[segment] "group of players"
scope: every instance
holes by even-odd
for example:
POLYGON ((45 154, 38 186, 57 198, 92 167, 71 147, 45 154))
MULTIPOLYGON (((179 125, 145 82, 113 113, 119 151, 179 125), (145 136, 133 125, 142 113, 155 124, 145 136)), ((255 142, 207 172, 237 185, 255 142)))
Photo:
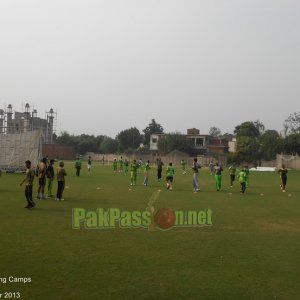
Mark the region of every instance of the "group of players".
MULTIPOLYGON (((144 164, 142 160, 143 159, 135 160, 130 164, 126 158, 123 162, 122 155, 120 160, 114 159, 113 164, 113 172, 124 172, 126 176, 130 168, 130 185, 136 185, 137 175, 139 173, 144 172, 144 179, 143 184, 148 187, 149 177, 149 170, 151 169, 149 160, 144 164)), ((229 168, 230 180, 230 187, 233 187, 234 181, 237 179, 240 185, 240 192, 243 196, 249 186, 249 179, 250 171, 248 166, 242 167, 239 171, 235 165, 231 165, 229 168)), ((214 175, 216 191, 220 191, 222 186, 222 175, 223 169, 222 165, 217 162, 213 162, 211 161, 209 165, 210 174, 214 175)), ((193 176, 193 189, 194 193, 200 192, 199 181, 199 170, 202 166, 198 163, 198 159, 194 158, 192 166, 193 176)), ((171 161, 166 168, 166 185, 168 190, 172 190, 175 170, 171 161)), ((284 164, 278 171, 280 175, 281 182, 280 186, 283 192, 285 192, 287 181, 287 175, 288 171, 284 164)), ((164 164, 159 157, 156 162, 157 174, 157 181, 161 181, 163 166, 164 164)), ((186 170, 187 160, 181 160, 182 174, 187 174, 186 170)))
MULTIPOLYGON (((67 174, 64 166, 64 162, 60 162, 55 175, 54 166, 55 161, 53 159, 43 158, 38 164, 34 171, 29 160, 25 161, 26 169, 25 178, 20 184, 21 187, 25 182, 25 195, 27 202, 26 208, 30 209, 36 206, 33 200, 33 181, 36 176, 38 179, 37 199, 44 200, 48 198, 54 198, 53 192, 53 183, 56 177, 57 184, 56 201, 63 201, 63 193, 65 186, 65 177, 67 174)), ((151 168, 149 159, 145 164, 140 158, 138 161, 134 160, 130 163, 127 159, 123 160, 122 155, 119 160, 114 159, 113 164, 113 172, 123 172, 126 176, 130 170, 130 186, 136 185, 138 173, 144 173, 143 185, 148 186, 149 182, 149 172, 151 168)), ((235 165, 229 166, 230 182, 231 188, 236 178, 240 184, 240 194, 245 194, 246 189, 249 185, 249 176, 250 172, 247 165, 238 171, 235 165)), ((212 160, 209 165, 210 174, 214 175, 216 191, 220 191, 222 186, 222 178, 223 166, 217 162, 213 164, 212 160)), ((194 158, 192 166, 193 178, 193 189, 194 193, 200 192, 199 179, 199 171, 201 168, 197 158, 194 158)), ((173 189, 173 182, 175 173, 175 169, 171 161, 166 168, 166 187, 169 191, 173 189)), ((280 175, 281 181, 280 187, 284 193, 286 189, 288 171, 284 164, 278 171, 280 175)), ((162 173, 164 164, 160 158, 156 159, 157 181, 162 181, 162 173)), ((80 177, 80 173, 82 166, 82 157, 77 157, 75 164, 76 176, 80 177)), ((181 160, 182 174, 187 174, 186 170, 187 160, 181 160)), ((91 174, 92 161, 90 156, 87 162, 88 175, 91 174)))
POLYGON ((53 184, 56 176, 57 185, 56 200, 59 201, 63 201, 63 193, 65 186, 65 176, 67 175, 66 171, 64 167, 64 162, 61 161, 56 171, 56 175, 55 177, 54 164, 55 162, 52 158, 49 162, 47 158, 43 158, 37 165, 35 171, 32 167, 31 161, 27 160, 25 163, 26 168, 25 177, 20 184, 21 187, 25 183, 25 196, 28 204, 24 207, 29 209, 34 208, 36 204, 33 199, 33 186, 34 178, 37 177, 38 179, 38 186, 37 195, 36 199, 43 200, 50 198, 54 198, 53 191, 53 184))

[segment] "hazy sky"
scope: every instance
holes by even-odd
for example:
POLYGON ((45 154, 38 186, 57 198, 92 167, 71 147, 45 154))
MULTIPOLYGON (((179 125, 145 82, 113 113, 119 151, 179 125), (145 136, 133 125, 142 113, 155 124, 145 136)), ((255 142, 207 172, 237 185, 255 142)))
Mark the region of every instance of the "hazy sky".
POLYGON ((261 119, 267 128, 281 130, 285 118, 290 114, 300 110, 300 0, 105 0, 0 0, 0 108, 10 103, 19 111, 25 102, 35 105, 41 117, 51 106, 58 111, 58 131, 66 130, 74 134, 82 133, 116 135, 120 130, 135 126, 142 131, 154 117, 168 132, 175 131, 185 132, 187 128, 195 127, 207 134, 211 126, 217 126, 224 132, 232 132, 235 126, 243 121, 261 119))

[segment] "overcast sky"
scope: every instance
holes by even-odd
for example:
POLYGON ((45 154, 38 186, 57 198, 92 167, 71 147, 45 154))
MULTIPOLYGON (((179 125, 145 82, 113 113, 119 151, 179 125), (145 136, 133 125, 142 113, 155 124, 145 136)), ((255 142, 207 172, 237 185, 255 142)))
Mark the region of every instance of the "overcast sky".
POLYGON ((34 105, 41 116, 52 107, 58 112, 58 132, 64 130, 75 133, 105 134, 114 137, 119 131, 135 126, 142 131, 154 117, 168 132, 178 131, 185 132, 187 128, 197 127, 204 135, 212 125, 219 127, 223 133, 232 132, 235 126, 246 120, 261 120, 267 128, 281 130, 285 118, 290 114, 300 110, 300 0, 293 0, 90 0, 0 0, 0 107, 11 103, 17 111, 27 102, 34 105))

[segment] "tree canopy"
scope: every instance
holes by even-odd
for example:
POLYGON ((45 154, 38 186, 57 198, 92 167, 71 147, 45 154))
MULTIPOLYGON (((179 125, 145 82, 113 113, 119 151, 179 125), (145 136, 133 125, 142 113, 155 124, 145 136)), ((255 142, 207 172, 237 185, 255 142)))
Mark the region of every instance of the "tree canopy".
POLYGON ((294 113, 289 115, 289 116, 285 121, 284 126, 284 130, 286 135, 289 134, 295 134, 300 133, 300 112, 296 112, 294 113))
POLYGON ((142 137, 139 131, 136 127, 131 127, 131 128, 121 131, 116 137, 117 142, 118 140, 119 145, 119 149, 120 151, 124 151, 127 149, 136 149, 139 147, 142 140, 142 137))
POLYGON ((164 130, 162 126, 153 119, 152 119, 150 124, 143 130, 143 132, 145 136, 145 144, 148 145, 150 144, 150 138, 151 134, 159 134, 164 132, 164 130))
POLYGON ((159 139, 158 146, 159 151, 162 153, 167 153, 176 150, 187 153, 191 153, 192 149, 192 147, 190 139, 188 139, 186 135, 179 133, 169 133, 159 139))
POLYGON ((219 128, 212 126, 214 127, 210 127, 209 131, 209 135, 214 136, 212 137, 217 137, 221 136, 221 130, 219 128))

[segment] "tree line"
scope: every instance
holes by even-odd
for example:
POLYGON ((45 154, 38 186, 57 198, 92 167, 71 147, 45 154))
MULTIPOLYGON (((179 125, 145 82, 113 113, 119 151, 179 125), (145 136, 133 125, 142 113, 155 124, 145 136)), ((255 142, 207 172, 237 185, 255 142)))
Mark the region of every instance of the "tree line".
MULTIPOLYGON (((228 133, 222 134, 220 129, 216 127, 211 127, 209 131, 209 135, 230 141, 232 138, 236 138, 236 152, 227 154, 229 161, 238 163, 243 162, 255 163, 259 164, 261 160, 274 160, 277 153, 292 154, 300 154, 300 112, 290 115, 285 121, 283 125, 283 131, 281 133, 273 129, 266 129, 264 124, 259 121, 247 121, 237 125, 232 133, 228 133)), ((149 153, 150 139, 151 134, 163 134, 164 130, 161 124, 152 119, 150 123, 141 133, 135 126, 121 131, 114 138, 104 135, 95 136, 86 134, 76 135, 69 134, 68 132, 62 132, 55 140, 56 144, 70 145, 75 147, 77 153, 83 154, 87 152, 93 152, 106 154, 109 153, 149 153)), ((160 153, 167 153, 176 150, 192 155, 194 150, 189 139, 185 135, 178 132, 164 134, 164 138, 159 140, 158 145, 160 153)))

